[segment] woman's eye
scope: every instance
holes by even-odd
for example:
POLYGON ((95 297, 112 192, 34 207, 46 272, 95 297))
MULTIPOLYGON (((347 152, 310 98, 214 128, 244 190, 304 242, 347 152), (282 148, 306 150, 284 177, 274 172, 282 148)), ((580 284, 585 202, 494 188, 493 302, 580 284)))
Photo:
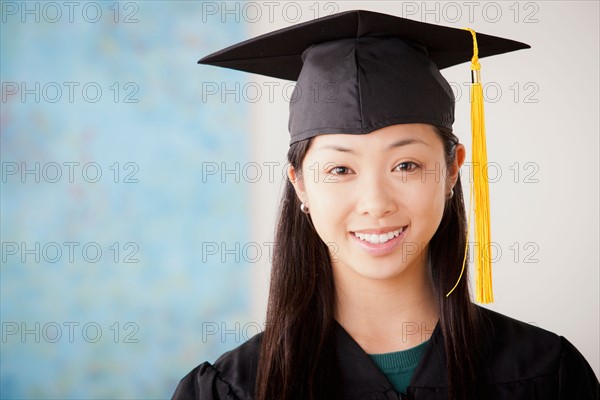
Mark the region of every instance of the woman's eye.
POLYGON ((419 166, 419 165, 413 162, 403 162, 399 164, 398 164, 396 168, 402 171, 410 172, 415 170, 420 167, 419 166))
POLYGON ((336 166, 329 170, 329 174, 330 173, 334 175, 345 175, 348 173, 349 169, 349 168, 342 166, 336 166))

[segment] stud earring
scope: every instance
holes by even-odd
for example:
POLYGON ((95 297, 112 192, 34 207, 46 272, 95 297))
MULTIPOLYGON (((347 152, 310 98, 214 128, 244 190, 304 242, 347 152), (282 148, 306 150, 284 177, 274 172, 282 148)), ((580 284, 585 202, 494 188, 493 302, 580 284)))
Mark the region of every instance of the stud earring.
POLYGON ((306 214, 309 214, 309 208, 303 203, 302 202, 300 207, 302 212, 306 214))

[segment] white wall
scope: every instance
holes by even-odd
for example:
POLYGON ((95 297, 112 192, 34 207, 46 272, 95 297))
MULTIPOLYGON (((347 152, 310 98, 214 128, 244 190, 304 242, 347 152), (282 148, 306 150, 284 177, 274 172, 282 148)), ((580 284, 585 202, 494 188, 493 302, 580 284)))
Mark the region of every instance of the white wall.
MULTIPOLYGON (((502 251, 494 265, 495 302, 487 307, 565 336, 582 352, 599 376, 599 174, 599 2, 544 2, 347 2, 304 2, 267 4, 253 1, 253 9, 247 8, 248 38, 293 24, 299 6, 302 21, 313 19, 317 9, 321 16, 335 10, 365 9, 456 27, 471 27, 475 30, 528 43, 533 49, 482 59, 482 78, 487 87, 486 119, 489 161, 495 163, 502 175, 496 183, 490 184, 492 223, 492 239, 502 251), (249 12, 262 12, 259 19, 249 12)), ((288 82, 254 75, 248 79, 264 89, 262 98, 253 106, 252 135, 254 139, 253 160, 261 165, 267 162, 277 162, 282 172, 290 137, 287 129, 288 105, 283 99, 283 85, 288 82), (268 82, 277 82, 272 103, 267 97, 268 82)), ((273 183, 264 178, 252 186, 253 240, 260 243, 273 241, 274 221, 281 190, 282 177, 279 173, 273 183)), ((470 80, 469 62, 442 71, 448 81, 456 83, 461 89, 457 103, 455 131, 465 144, 470 158, 470 124, 466 81, 470 80)), ((252 287, 255 292, 254 321, 263 321, 268 291, 269 264, 266 260, 251 267, 256 270, 252 287)))

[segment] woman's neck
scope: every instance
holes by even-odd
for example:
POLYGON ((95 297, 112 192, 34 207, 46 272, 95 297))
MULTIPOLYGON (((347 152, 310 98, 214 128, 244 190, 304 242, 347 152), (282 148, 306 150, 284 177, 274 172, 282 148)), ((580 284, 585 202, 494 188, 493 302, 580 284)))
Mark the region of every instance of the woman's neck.
POLYGON ((393 279, 381 280, 369 279, 347 271, 339 271, 345 266, 335 263, 333 267, 336 297, 335 318, 363 349, 366 353, 377 354, 403 350, 416 346, 429 339, 439 318, 432 287, 427 277, 425 267, 408 269, 393 279))

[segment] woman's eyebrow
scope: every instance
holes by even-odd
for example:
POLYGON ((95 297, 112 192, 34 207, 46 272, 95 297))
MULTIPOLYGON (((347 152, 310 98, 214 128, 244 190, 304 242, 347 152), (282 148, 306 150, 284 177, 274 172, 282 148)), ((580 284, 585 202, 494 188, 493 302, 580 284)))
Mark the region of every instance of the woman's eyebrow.
MULTIPOLYGON (((393 143, 388 146, 387 150, 391 150, 391 149, 407 145, 413 144, 417 144, 419 143, 424 145, 429 146, 427 143, 420 139, 416 138, 408 138, 406 139, 402 139, 393 143)), ((332 150, 336 151, 350 153, 352 154, 357 153, 353 149, 333 144, 327 145, 322 145, 315 150, 332 150)))

